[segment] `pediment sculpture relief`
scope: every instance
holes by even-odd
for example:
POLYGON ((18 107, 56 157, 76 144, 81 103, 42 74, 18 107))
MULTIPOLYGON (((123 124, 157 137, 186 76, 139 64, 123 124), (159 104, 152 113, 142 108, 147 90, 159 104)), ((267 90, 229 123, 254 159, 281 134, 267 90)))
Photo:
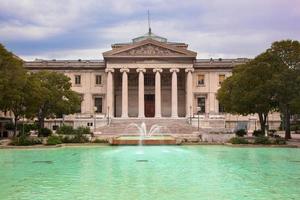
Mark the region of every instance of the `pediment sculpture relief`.
POLYGON ((181 53, 157 46, 149 44, 148 44, 132 49, 131 49, 127 51, 116 54, 116 55, 127 56, 159 56, 182 55, 181 53))

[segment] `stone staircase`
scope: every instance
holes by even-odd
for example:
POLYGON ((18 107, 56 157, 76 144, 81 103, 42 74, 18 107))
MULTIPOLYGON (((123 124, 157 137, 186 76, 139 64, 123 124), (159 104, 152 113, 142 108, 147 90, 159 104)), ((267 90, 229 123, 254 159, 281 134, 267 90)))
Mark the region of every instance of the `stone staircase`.
POLYGON ((178 135, 184 135, 188 136, 189 134, 194 135, 197 130, 198 129, 193 127, 189 124, 188 124, 185 118, 179 119, 172 119, 163 118, 159 119, 113 119, 110 125, 108 126, 102 127, 97 129, 96 132, 101 132, 101 135, 113 136, 114 135, 139 135, 138 128, 135 126, 137 125, 140 127, 142 123, 145 123, 146 128, 148 133, 149 132, 152 126, 158 126, 157 131, 154 131, 154 135, 159 135, 159 133, 165 134, 178 135))

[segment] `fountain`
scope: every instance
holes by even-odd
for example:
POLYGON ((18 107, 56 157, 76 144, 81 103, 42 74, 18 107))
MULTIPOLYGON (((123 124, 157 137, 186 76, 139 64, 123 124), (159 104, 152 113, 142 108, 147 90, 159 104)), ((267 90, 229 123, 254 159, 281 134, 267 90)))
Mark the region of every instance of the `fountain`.
POLYGON ((173 145, 178 144, 175 138, 169 134, 169 130, 166 127, 155 124, 150 127, 149 131, 147 131, 147 127, 144 121, 140 125, 135 123, 133 123, 129 124, 122 135, 112 139, 110 143, 113 145, 173 145))

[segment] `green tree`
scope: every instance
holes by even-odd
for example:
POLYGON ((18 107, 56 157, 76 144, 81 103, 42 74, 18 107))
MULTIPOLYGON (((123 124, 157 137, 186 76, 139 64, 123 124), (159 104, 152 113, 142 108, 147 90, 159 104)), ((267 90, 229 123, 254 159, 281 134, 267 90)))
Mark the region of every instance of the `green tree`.
POLYGON ((248 115, 251 114, 258 114, 261 128, 262 131, 265 132, 266 124, 267 117, 270 111, 275 110, 277 103, 274 98, 274 88, 275 86, 272 81, 272 77, 278 72, 279 68, 274 62, 273 64, 273 59, 269 53, 263 53, 255 58, 254 60, 250 61, 245 64, 238 66, 233 70, 232 76, 227 79, 222 83, 221 87, 218 92, 217 97, 219 101, 224 107, 226 112, 234 114, 248 115))
POLYGON ((28 80, 28 76, 25 69, 23 67, 23 61, 10 52, 7 51, 4 46, 0 44, 0 110, 7 111, 12 111, 14 118, 14 136, 16 135, 17 125, 19 119, 23 116, 29 114, 27 107, 30 101, 32 88, 32 84, 28 80))
POLYGON ((273 43, 271 47, 266 51, 269 53, 275 58, 281 70, 274 79, 274 82, 276 82, 276 98, 279 104, 278 105, 279 111, 283 114, 284 118, 285 126, 285 139, 291 139, 290 124, 290 119, 292 114, 299 113, 300 101, 299 102, 300 92, 300 45, 299 41, 291 40, 284 40, 282 41, 278 41, 273 43))
POLYGON ((71 90, 71 85, 70 78, 61 73, 46 71, 39 71, 41 72, 32 73, 32 79, 40 81, 35 86, 37 91, 34 97, 35 101, 31 109, 34 110, 38 118, 40 128, 44 128, 44 119, 47 117, 52 117, 61 116, 64 114, 71 114, 76 112, 79 110, 81 103, 81 99, 79 94, 71 90))

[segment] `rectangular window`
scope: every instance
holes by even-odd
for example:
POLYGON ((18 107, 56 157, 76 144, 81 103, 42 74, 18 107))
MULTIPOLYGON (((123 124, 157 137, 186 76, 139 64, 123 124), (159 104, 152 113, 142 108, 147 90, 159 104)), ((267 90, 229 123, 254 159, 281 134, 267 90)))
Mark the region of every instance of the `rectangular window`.
POLYGON ((95 97, 94 100, 95 112, 98 113, 102 113, 102 97, 95 97))
POLYGON ((102 76, 100 75, 96 75, 95 79, 96 77, 95 81, 96 79, 96 85, 101 85, 102 83, 102 76))
POLYGON ((225 79, 225 75, 224 74, 220 74, 219 77, 219 85, 223 84, 222 83, 225 79))
POLYGON ((75 85, 80 85, 81 83, 81 75, 75 75, 75 85))
POLYGON ((200 74, 199 76, 198 74, 197 85, 204 85, 205 82, 204 81, 205 76, 202 74, 200 74))
POLYGON ((219 103, 219 113, 225 113, 225 110, 223 106, 219 103))
POLYGON ((197 114, 198 112, 201 113, 205 113, 205 106, 206 98, 204 97, 198 97, 197 100, 197 114))

